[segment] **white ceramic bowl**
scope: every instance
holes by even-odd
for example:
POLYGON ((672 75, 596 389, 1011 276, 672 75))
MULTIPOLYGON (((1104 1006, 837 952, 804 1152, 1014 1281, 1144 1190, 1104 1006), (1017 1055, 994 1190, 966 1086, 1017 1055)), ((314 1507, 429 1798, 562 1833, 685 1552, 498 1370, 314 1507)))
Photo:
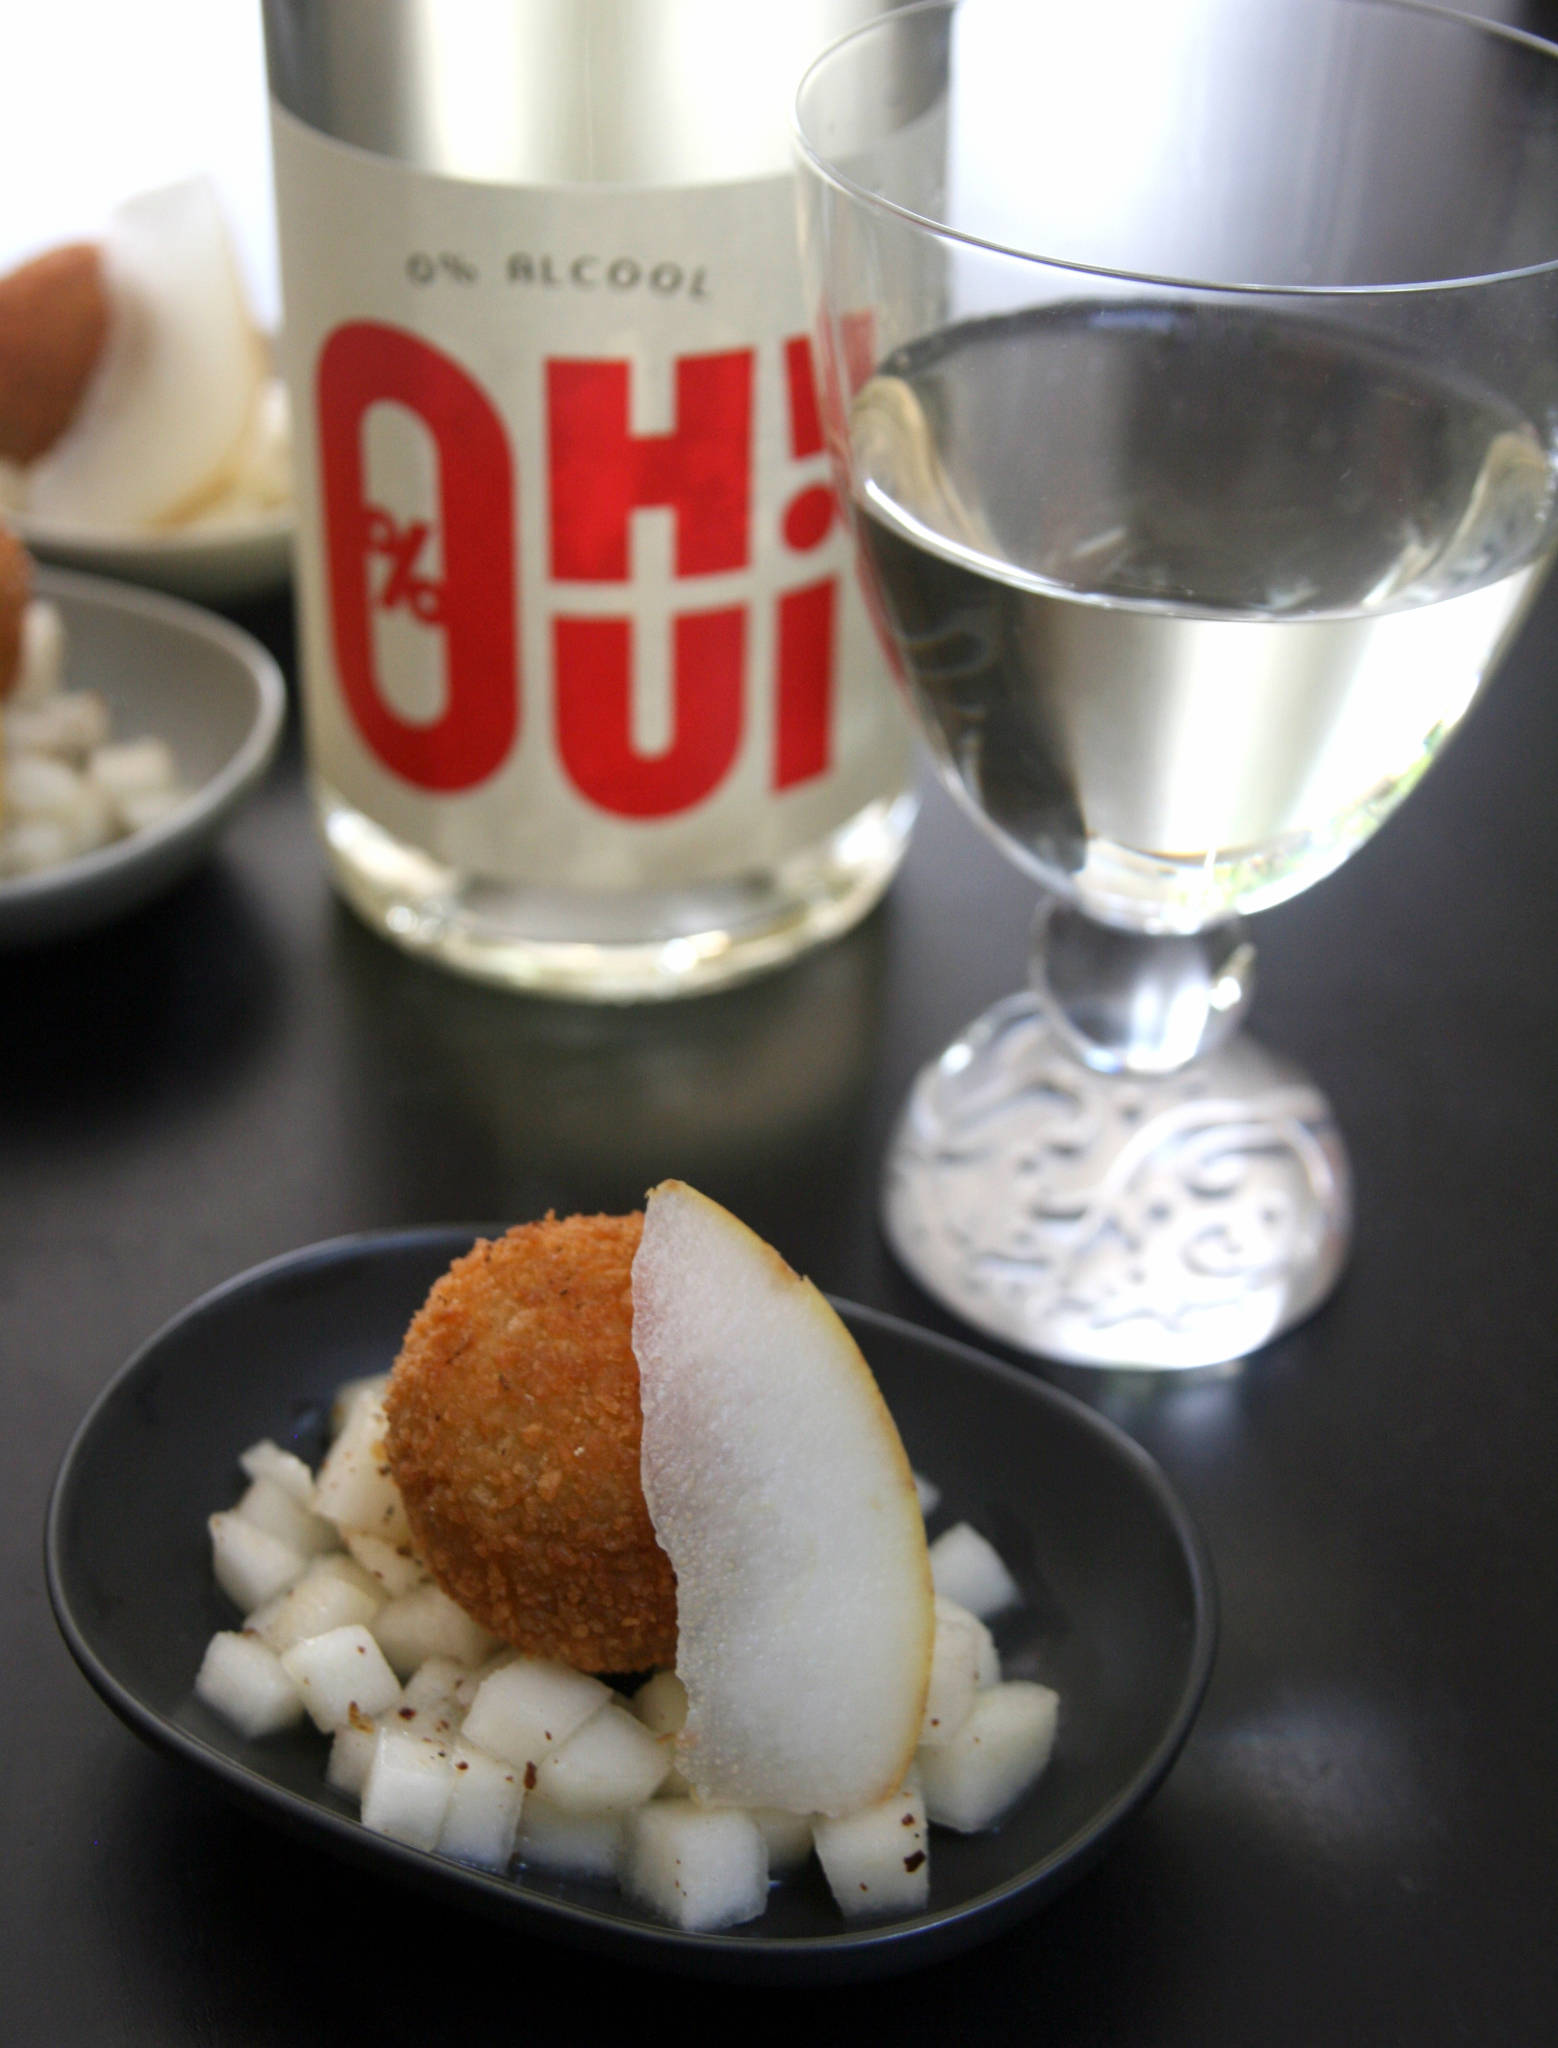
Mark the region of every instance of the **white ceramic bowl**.
POLYGON ((291 573, 295 518, 291 506, 231 514, 167 534, 139 534, 69 522, 47 520, 22 511, 7 515, 34 555, 42 561, 124 579, 199 602, 231 603, 255 597, 284 585, 291 573))
POLYGON ((285 719, 286 691, 278 665, 252 636, 193 605, 124 584, 54 569, 38 570, 35 594, 53 600, 62 614, 67 640, 65 686, 98 691, 108 704, 116 740, 155 734, 171 746, 187 797, 167 818, 128 837, 37 874, 0 881, 0 947, 64 937, 119 915, 171 885, 203 859, 222 826, 264 775, 276 752, 285 719))

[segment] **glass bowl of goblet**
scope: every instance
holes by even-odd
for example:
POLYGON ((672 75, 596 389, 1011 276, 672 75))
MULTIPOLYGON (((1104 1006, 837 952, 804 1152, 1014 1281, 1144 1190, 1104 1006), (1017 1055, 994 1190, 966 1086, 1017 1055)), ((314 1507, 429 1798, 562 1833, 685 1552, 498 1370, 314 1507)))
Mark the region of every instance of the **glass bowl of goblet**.
POLYGON ((1412 788, 1478 695, 1527 610, 1558 541, 1558 49, 1501 27, 1394 0, 1106 0, 1085 8, 1011 0, 922 0, 860 28, 817 59, 797 95, 801 220, 830 441, 872 596, 916 716, 946 783, 1042 890, 1027 986, 976 1021, 916 1081, 888 1154, 882 1212, 894 1251, 928 1291, 973 1325, 1037 1354, 1082 1364, 1181 1369, 1242 1357, 1319 1306, 1343 1269, 1352 1218, 1347 1154, 1323 1093, 1239 1027, 1253 988, 1254 948, 1244 919, 1316 883, 1362 844, 1412 788))

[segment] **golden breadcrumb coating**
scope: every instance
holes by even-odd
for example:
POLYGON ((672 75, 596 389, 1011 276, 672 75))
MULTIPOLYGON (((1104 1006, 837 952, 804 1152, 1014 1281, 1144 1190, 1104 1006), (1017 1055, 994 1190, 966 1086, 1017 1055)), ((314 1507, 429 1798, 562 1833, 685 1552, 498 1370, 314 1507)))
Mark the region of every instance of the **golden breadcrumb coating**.
POLYGON ((675 1576, 654 1535, 640 1484, 641 1416, 638 1369, 632 1348, 631 1264, 642 1232, 641 1216, 577 1216, 518 1226, 496 1242, 481 1241, 439 1280, 409 1327, 386 1394, 388 1457, 421 1555, 444 1591, 497 1635, 526 1654, 556 1658, 585 1671, 632 1672, 674 1663, 676 1644, 675 1576))
POLYGON ((108 335, 110 307, 101 254, 95 243, 76 243, 52 249, 0 278, 0 457, 25 465, 47 452, 73 419, 108 335))

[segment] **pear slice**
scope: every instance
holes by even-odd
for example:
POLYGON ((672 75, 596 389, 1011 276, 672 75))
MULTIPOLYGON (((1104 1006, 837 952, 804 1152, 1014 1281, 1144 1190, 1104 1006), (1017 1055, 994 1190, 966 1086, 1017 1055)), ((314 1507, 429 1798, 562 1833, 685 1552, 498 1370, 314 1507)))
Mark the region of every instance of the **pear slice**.
POLYGON ((40 519, 139 529, 175 522, 224 485, 238 456, 264 377, 263 347, 251 321, 224 219, 208 181, 195 178, 130 200, 113 215, 102 247, 110 314, 107 340, 70 425, 28 472, 27 510, 40 519))
POLYGON ((689 1696, 677 1767, 704 1802, 834 1815, 851 1814, 895 1792, 912 1760, 927 1695, 934 1627, 931 1573, 913 1476, 891 1416, 857 1346, 821 1294, 725 1209, 677 1181, 653 1189, 633 1270, 633 1345, 641 1373, 643 1488, 656 1534, 677 1575, 678 1673, 689 1696))

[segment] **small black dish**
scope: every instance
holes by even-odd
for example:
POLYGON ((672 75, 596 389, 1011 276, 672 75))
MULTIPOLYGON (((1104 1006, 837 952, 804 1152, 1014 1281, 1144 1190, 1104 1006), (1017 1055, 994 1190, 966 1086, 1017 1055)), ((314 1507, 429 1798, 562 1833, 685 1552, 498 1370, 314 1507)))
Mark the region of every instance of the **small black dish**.
POLYGON ((760 1982, 822 1983, 889 1975, 968 1948, 1032 1911, 1081 1874, 1157 1787, 1186 1739, 1210 1675, 1216 1630, 1212 1575, 1201 1540, 1158 1468, 1132 1440, 1078 1401, 985 1356, 864 1308, 837 1304, 878 1379, 915 1468, 941 1489, 930 1532, 965 1518, 988 1534, 1022 1583, 1025 1604, 995 1624, 1006 1676, 1042 1678, 1061 1693, 1061 1720, 1054 1759, 1041 1783, 995 1832, 969 1838, 934 1830, 930 1909, 911 1918, 853 1925, 842 1920, 817 1870, 778 1886, 762 1920, 718 1934, 684 1934, 656 1922, 609 1887, 537 1874, 487 1875, 370 1833, 324 1781, 326 1743, 308 1727, 259 1742, 244 1741, 192 1695, 207 1639, 235 1619, 211 1578, 205 1517, 238 1496, 237 1452, 266 1435, 318 1462, 331 1395, 344 1380, 386 1369, 430 1284, 479 1233, 471 1228, 367 1234, 308 1248, 240 1276, 189 1307, 134 1355, 91 1408, 64 1457, 50 1503, 45 1551, 50 1595, 64 1639, 93 1686, 136 1733, 310 1840, 443 1896, 597 1952, 685 1973, 760 1982))

